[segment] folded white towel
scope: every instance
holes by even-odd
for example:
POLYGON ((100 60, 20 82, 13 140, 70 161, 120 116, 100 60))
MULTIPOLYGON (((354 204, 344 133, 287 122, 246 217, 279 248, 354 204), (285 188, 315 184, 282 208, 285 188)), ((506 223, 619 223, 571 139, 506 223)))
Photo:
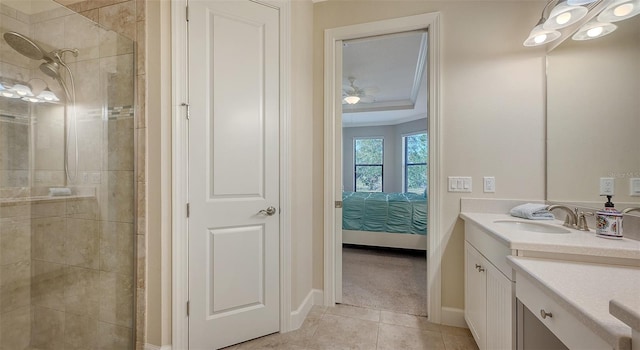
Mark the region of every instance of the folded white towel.
POLYGON ((511 209, 510 214, 513 216, 533 220, 551 220, 555 219, 554 215, 550 211, 546 210, 547 204, 526 203, 515 207, 511 209))
POLYGON ((49 195, 52 196, 70 196, 71 194, 71 189, 69 188, 49 188, 49 195))

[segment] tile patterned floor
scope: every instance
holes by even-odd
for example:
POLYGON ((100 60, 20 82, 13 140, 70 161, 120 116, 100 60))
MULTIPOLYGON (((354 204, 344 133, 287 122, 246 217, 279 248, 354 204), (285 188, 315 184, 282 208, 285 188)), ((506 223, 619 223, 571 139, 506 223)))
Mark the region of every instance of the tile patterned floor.
POLYGON ((283 350, 412 350, 424 349, 445 350, 477 350, 478 348, 468 329, 439 325, 428 322, 426 318, 410 315, 378 310, 342 305, 331 308, 314 306, 300 329, 285 334, 274 334, 226 348, 226 350, 274 349, 283 350))

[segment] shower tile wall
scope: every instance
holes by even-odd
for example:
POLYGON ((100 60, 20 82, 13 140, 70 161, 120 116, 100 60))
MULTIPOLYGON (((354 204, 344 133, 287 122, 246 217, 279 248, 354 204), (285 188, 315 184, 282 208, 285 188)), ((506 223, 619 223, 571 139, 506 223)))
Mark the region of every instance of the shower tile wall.
MULTIPOLYGON (((137 225, 135 229, 136 244, 137 248, 135 266, 137 279, 135 287, 136 304, 137 308, 135 312, 136 332, 136 349, 143 349, 146 342, 145 326, 146 302, 146 234, 147 230, 146 215, 147 206, 146 193, 146 120, 146 92, 145 65, 146 53, 145 49, 146 41, 145 23, 146 17, 146 0, 56 0, 57 2, 115 32, 136 41, 136 95, 135 106, 136 122, 134 126, 136 135, 136 149, 134 154, 136 158, 135 180, 137 201, 133 210, 137 225)), ((118 50, 118 44, 116 43, 110 46, 112 50, 118 50)), ((109 42, 109 38, 102 38, 103 43, 109 42)))
MULTIPOLYGON (((58 2, 79 13, 124 36, 136 41, 136 95, 135 106, 136 122, 134 126, 136 135, 136 147, 135 154, 136 164, 135 175, 137 200, 133 209, 136 221, 135 234, 137 247, 135 266, 137 279, 135 287, 136 304, 137 308, 135 312, 136 332, 136 349, 143 349, 146 342, 145 326, 146 310, 146 237, 147 228, 146 215, 147 206, 146 191, 146 124, 146 71, 145 67, 146 53, 146 34, 145 30, 146 10, 146 0, 55 0, 58 2)), ((118 48, 117 44, 111 46, 114 50, 118 48)))
MULTIPOLYGON (((0 349, 129 349, 133 348, 134 300, 136 284, 133 277, 135 228, 134 183, 134 83, 134 53, 132 43, 112 31, 106 31, 65 8, 27 16, 0 3, 0 31, 15 30, 47 45, 48 49, 67 47, 79 47, 79 57, 65 56, 74 75, 77 92, 78 172, 69 183, 79 197, 40 201, 11 198, 44 196, 49 186, 64 186, 64 107, 45 104, 32 105, 0 99, 0 114, 24 115, 27 119, 0 117, 0 199, 5 198, 0 203, 0 349)), ((5 78, 25 80, 36 77, 45 80, 58 96, 65 95, 58 85, 39 71, 37 62, 26 59, 0 40, 0 75, 5 78)), ((111 17, 107 12, 100 19, 111 17)))

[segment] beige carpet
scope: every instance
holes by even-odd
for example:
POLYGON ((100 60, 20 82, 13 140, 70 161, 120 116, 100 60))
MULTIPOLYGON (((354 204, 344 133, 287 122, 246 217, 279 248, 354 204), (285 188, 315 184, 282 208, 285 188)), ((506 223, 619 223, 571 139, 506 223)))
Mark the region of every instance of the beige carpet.
POLYGON ((427 316, 426 299, 426 252, 395 250, 390 250, 379 248, 374 249, 354 246, 344 246, 343 251, 343 304, 377 309, 422 316, 427 316))

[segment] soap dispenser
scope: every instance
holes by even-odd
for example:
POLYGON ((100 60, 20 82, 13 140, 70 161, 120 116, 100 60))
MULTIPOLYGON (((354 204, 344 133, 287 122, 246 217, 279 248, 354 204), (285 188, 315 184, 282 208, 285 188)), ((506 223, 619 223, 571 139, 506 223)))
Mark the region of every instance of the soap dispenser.
POLYGON ((596 212, 596 235, 599 237, 617 239, 621 239, 623 236, 622 220, 623 214, 615 209, 614 205, 611 201, 611 196, 607 194, 607 201, 604 209, 596 212))

